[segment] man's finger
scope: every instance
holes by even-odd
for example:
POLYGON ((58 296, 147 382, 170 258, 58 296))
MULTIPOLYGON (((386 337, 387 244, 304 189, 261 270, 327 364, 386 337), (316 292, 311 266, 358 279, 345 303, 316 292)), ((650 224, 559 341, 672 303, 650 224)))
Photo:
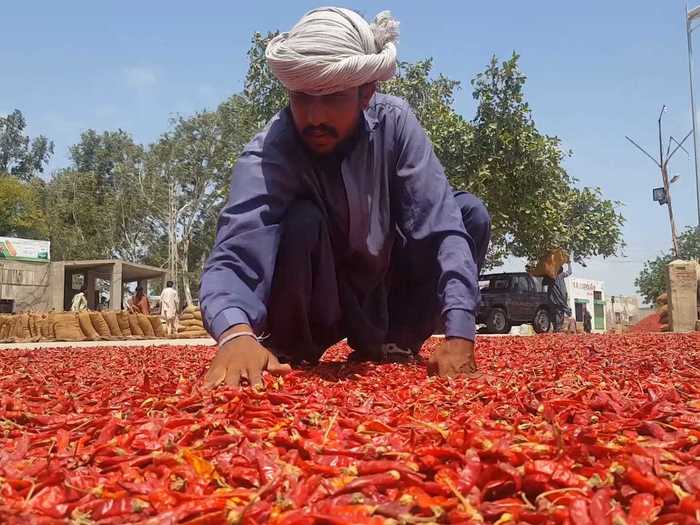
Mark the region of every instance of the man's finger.
POLYGON ((276 356, 271 355, 268 361, 267 369, 272 375, 279 376, 288 374, 292 371, 292 367, 288 363, 281 364, 276 356))
POLYGON ((273 375, 278 376, 280 376, 286 375, 293 371, 291 365, 284 363, 286 364, 279 364, 268 371, 273 375))
POLYGON ((255 368, 251 368, 247 370, 248 381, 250 386, 263 385, 262 376, 262 370, 255 368))
POLYGON ((442 377, 446 377, 451 378, 456 376, 459 375, 459 371, 453 366, 450 363, 450 365, 439 371, 441 372, 438 374, 442 377))
POLYGON ((240 382, 241 376, 240 369, 236 367, 230 367, 227 371, 225 381, 226 385, 237 387, 240 386, 240 382))
POLYGON ((207 373, 204 379, 204 388, 213 388, 220 384, 224 380, 225 376, 225 371, 218 367, 211 367, 207 373))

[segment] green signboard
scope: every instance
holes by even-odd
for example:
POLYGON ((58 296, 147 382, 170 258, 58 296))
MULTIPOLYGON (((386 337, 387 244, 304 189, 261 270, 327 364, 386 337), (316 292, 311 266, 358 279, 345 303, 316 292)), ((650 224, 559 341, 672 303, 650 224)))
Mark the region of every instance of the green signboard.
POLYGON ((50 242, 42 240, 35 240, 5 237, 0 237, 0 260, 16 260, 38 262, 49 262, 50 258, 50 242))

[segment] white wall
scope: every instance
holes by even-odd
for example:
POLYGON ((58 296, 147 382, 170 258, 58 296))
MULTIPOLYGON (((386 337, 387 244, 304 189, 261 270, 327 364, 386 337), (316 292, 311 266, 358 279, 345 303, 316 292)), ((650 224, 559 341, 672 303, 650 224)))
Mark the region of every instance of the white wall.
POLYGON ((594 292, 601 292, 600 300, 606 301, 603 281, 573 277, 566 278, 569 306, 572 310, 572 314, 575 314, 575 309, 576 299, 587 301, 586 306, 592 318, 592 328, 593 332, 601 333, 606 331, 605 309, 603 309, 602 321, 603 323, 603 329, 595 329, 595 297, 594 292))

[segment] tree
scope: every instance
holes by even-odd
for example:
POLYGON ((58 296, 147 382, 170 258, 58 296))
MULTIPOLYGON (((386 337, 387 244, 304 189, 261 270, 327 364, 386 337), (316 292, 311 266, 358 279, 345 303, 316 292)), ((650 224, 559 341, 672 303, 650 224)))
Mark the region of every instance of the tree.
POLYGON ((510 59, 501 63, 494 57, 486 69, 473 80, 474 96, 479 105, 473 123, 473 138, 464 160, 469 174, 466 186, 484 200, 491 213, 493 222, 491 264, 496 265, 507 253, 534 261, 552 247, 566 248, 579 263, 595 255, 612 256, 623 246, 621 226, 625 220, 618 211, 620 204, 603 199, 599 188, 577 188, 575 179, 569 176, 561 164, 570 153, 562 150, 559 137, 543 135, 536 128, 530 108, 524 98, 523 89, 526 78, 518 68, 518 55, 514 54, 510 59))
POLYGON ((102 204, 119 183, 118 176, 122 164, 132 164, 141 160, 143 156, 143 148, 135 143, 130 135, 121 129, 114 132, 108 130, 99 135, 95 130, 89 129, 81 134, 81 142, 69 148, 74 170, 86 173, 90 172, 94 173, 98 184, 98 192, 95 196, 98 204, 102 204))
POLYGON ((41 205, 41 186, 39 181, 26 182, 0 172, 0 236, 20 237, 34 239, 42 239, 48 235, 47 223, 41 205))
POLYGON ((249 66, 245 80, 243 96, 248 105, 250 116, 250 123, 255 130, 261 129, 275 114, 286 106, 288 101, 287 91, 272 73, 269 68, 265 56, 265 50, 270 40, 276 36, 278 32, 269 32, 265 37, 256 31, 251 40, 251 46, 247 54, 249 61, 249 66))
POLYGON ((103 210, 96 202, 95 196, 98 192, 98 182, 94 172, 82 172, 71 169, 64 169, 56 173, 47 187, 46 205, 46 214, 49 225, 50 239, 52 243, 52 257, 56 260, 81 259, 102 259, 112 257, 113 244, 111 231, 105 225, 103 210))
POLYGON ((216 218, 225 198, 224 188, 228 181, 233 162, 229 153, 230 149, 224 141, 220 115, 216 112, 200 112, 188 118, 179 117, 173 121, 173 129, 162 136, 159 142, 150 148, 147 168, 150 174, 149 209, 159 234, 150 250, 150 262, 164 264, 162 258, 165 253, 174 261, 175 273, 179 275, 186 302, 193 304, 192 283, 198 281, 203 263, 213 241, 212 235, 215 230, 216 218), (163 250, 163 242, 167 242, 171 249, 163 250))
MULTIPOLYGON (((643 268, 635 281, 635 285, 646 303, 654 303, 657 297, 666 291, 666 268, 669 263, 675 259, 670 251, 653 259, 645 262, 643 268)), ((689 227, 678 237, 679 255, 680 259, 700 261, 700 227, 689 227)))
POLYGON ((55 258, 80 256, 82 251, 108 258, 117 257, 136 262, 141 261, 145 257, 147 240, 151 232, 144 204, 147 197, 144 188, 144 148, 134 142, 130 135, 122 130, 99 133, 93 130, 82 132, 80 142, 70 148, 72 167, 56 174, 49 183, 48 190, 50 206, 46 212, 51 218, 51 236, 55 246, 60 245, 62 249, 56 251, 55 258), (99 231, 94 230, 95 225, 99 225, 99 231))
POLYGON ((0 173, 7 173, 27 182, 38 173, 42 173, 54 150, 54 144, 42 135, 32 139, 25 135, 26 121, 20 110, 16 109, 7 116, 0 116, 0 173))
POLYGON ((381 84, 379 91, 403 98, 408 102, 418 118, 431 141, 435 152, 444 167, 447 176, 455 188, 465 189, 468 183, 468 167, 465 161, 473 136, 472 126, 461 116, 453 110, 455 92, 459 89, 460 83, 441 75, 434 79, 430 77, 433 61, 429 59, 412 64, 402 62, 398 64, 397 75, 392 79, 381 84))

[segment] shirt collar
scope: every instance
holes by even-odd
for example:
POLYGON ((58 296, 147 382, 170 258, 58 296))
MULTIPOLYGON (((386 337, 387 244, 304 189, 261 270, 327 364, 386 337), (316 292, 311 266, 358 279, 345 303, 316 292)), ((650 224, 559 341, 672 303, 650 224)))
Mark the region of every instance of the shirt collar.
POLYGON ((368 108, 362 111, 363 115, 365 128, 368 132, 371 132, 377 127, 379 122, 377 118, 369 113, 368 108))

